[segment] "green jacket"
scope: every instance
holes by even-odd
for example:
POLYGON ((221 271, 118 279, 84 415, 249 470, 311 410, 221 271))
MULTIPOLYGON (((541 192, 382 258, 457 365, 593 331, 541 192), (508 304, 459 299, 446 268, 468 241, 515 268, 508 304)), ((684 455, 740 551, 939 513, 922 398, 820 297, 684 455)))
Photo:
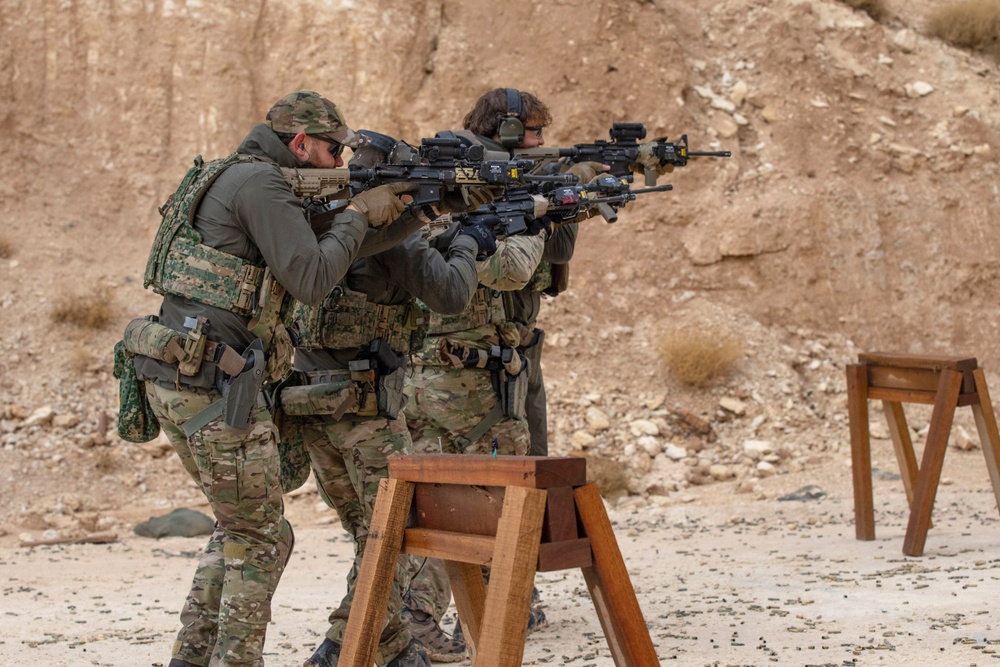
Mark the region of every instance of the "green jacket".
MULTIPOLYGON (((340 281, 359 252, 368 232, 367 219, 360 213, 348 210, 336 217, 334 223, 317 238, 303 214, 300 202, 284 179, 279 168, 304 166, 264 124, 258 124, 250 132, 237 150, 241 153, 259 156, 268 161, 240 163, 226 169, 210 187, 200 205, 194 221, 195 229, 202 235, 204 244, 269 268, 276 279, 293 297, 307 303, 317 303, 340 281)), ((253 341, 246 317, 179 297, 166 295, 159 312, 160 324, 185 332, 185 318, 203 316, 210 321, 209 340, 225 342, 240 350, 253 341)), ((152 380, 164 386, 173 386, 177 376, 176 366, 145 357, 136 357, 136 368, 139 378, 152 380)), ((204 362, 199 375, 180 378, 187 389, 208 390, 214 387, 216 365, 204 362)), ((385 242, 389 232, 380 234, 378 242, 385 242)))

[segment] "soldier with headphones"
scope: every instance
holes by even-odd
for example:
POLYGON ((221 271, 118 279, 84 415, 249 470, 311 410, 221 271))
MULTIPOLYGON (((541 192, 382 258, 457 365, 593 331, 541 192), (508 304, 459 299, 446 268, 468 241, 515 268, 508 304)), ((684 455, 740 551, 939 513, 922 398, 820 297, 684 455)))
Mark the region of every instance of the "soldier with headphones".
MULTIPOLYGON (((567 263, 573 254, 578 224, 572 223, 539 231, 538 253, 508 248, 494 256, 523 257, 503 268, 503 281, 491 282, 481 274, 476 296, 461 318, 430 317, 429 339, 441 342, 452 357, 466 359, 457 349, 470 348, 472 358, 485 341, 495 337, 494 348, 515 347, 519 368, 517 382, 526 381, 527 404, 523 385, 517 384, 517 390, 499 391, 485 367, 448 368, 447 364, 435 366, 429 355, 417 355, 417 364, 407 376, 409 398, 406 417, 416 452, 496 453, 505 454, 547 454, 545 400, 539 363, 542 335, 535 327, 542 291, 550 288, 552 271, 546 267, 554 263, 567 263), (506 405, 516 400, 520 405, 506 405)), ((512 88, 497 88, 481 96, 464 120, 464 131, 449 133, 463 140, 482 145, 499 160, 514 150, 543 146, 543 129, 553 121, 548 108, 535 95, 512 88)), ((428 561, 414 575, 404 600, 404 613, 414 637, 423 644, 434 661, 459 661, 465 658, 465 646, 458 631, 450 638, 439 625, 452 596, 442 564, 428 561)), ((583 162, 567 169, 587 183, 602 166, 583 162)), ((544 612, 533 603, 528 628, 530 632, 545 622, 544 612)), ((510 237, 505 241, 525 241, 527 237, 510 237)))

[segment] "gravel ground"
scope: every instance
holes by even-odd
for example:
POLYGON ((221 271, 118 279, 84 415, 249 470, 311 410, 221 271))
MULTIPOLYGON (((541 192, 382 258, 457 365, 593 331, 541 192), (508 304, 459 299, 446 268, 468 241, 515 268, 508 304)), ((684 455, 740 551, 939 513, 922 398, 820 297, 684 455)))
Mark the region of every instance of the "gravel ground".
MULTIPOLYGON (((737 506, 720 494, 666 506, 626 504, 608 511, 662 665, 994 665, 1000 633, 994 626, 996 582, 1000 574, 998 517, 992 492, 941 488, 924 557, 910 558, 900 552, 906 523, 905 498, 897 480, 875 483, 877 540, 855 541, 850 490, 807 501, 749 498, 737 506)), ((204 538, 169 538, 157 541, 130 535, 115 544, 11 548, 0 551, 0 577, 4 578, 0 649, 3 664, 43 664, 49 667, 92 665, 156 665, 167 662, 181 602, 204 538)), ((329 609, 343 594, 343 576, 350 562, 351 547, 338 525, 298 520, 296 553, 276 596, 266 653, 267 665, 300 665, 321 638, 329 609)), ((569 570, 537 576, 549 623, 528 637, 524 663, 609 667, 613 664, 580 572, 569 570)))

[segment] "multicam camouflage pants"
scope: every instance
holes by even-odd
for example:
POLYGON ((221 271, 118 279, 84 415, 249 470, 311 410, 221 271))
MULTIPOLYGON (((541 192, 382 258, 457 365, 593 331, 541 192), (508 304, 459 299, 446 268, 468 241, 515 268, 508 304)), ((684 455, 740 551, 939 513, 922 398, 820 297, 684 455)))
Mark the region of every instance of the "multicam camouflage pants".
MULTIPOLYGON (((407 374, 408 403, 404 412, 413 442, 414 453, 445 453, 486 454, 491 452, 493 437, 497 439, 497 453, 504 455, 525 455, 530 447, 527 421, 503 417, 480 438, 463 448, 454 439, 471 431, 491 410, 499 400, 487 369, 458 369, 435 366, 414 366, 407 374)), ((407 608, 429 614, 439 621, 447 610, 451 599, 451 590, 443 562, 436 559, 413 558, 414 568, 403 602, 407 608)))
POLYGON ((484 454, 491 453, 491 444, 495 435, 499 454, 526 455, 529 445, 528 427, 526 421, 503 417, 482 436, 464 448, 455 439, 468 434, 493 408, 499 400, 497 393, 492 384, 490 371, 483 369, 469 369, 416 365, 406 373, 406 387, 408 402, 404 411, 415 453, 447 453, 484 454))
POLYGON ((188 473, 198 482, 214 513, 217 525, 202 555, 191 588, 181 612, 181 626, 172 656, 202 667, 246 667, 262 665, 266 628, 271 618, 271 600, 295 541, 290 524, 284 519, 276 430, 266 409, 257 408, 251 428, 239 431, 216 419, 188 439, 180 427, 219 396, 164 388, 146 381, 146 392, 153 410, 188 473))
MULTIPOLYGON (((305 442, 320 495, 328 505, 336 510, 344 528, 355 538, 355 561, 348 575, 346 595, 329 617, 330 627, 325 636, 333 641, 341 643, 345 631, 368 534, 380 480, 388 476, 388 457, 412 453, 411 441, 402 415, 394 420, 346 415, 339 423, 324 417, 286 417, 282 427, 283 437, 301 437, 305 442)), ((402 595, 414 567, 409 556, 400 554, 376 659, 377 664, 382 665, 396 657, 412 639, 408 627, 401 619, 402 595)))

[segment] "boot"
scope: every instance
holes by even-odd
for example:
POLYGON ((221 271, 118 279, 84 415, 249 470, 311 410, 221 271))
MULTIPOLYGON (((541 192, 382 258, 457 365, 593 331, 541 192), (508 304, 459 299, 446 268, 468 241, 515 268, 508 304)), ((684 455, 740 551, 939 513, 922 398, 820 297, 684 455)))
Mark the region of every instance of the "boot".
POLYGON ((464 660, 466 653, 466 646, 463 640, 450 636, 444 632, 432 615, 419 611, 413 611, 404 607, 402 611, 402 617, 409 627, 414 639, 424 648, 431 661, 438 662, 458 662, 464 660))
POLYGON ((314 653, 303 665, 303 667, 337 667, 341 646, 340 644, 329 639, 325 638, 321 645, 317 649, 314 653))

